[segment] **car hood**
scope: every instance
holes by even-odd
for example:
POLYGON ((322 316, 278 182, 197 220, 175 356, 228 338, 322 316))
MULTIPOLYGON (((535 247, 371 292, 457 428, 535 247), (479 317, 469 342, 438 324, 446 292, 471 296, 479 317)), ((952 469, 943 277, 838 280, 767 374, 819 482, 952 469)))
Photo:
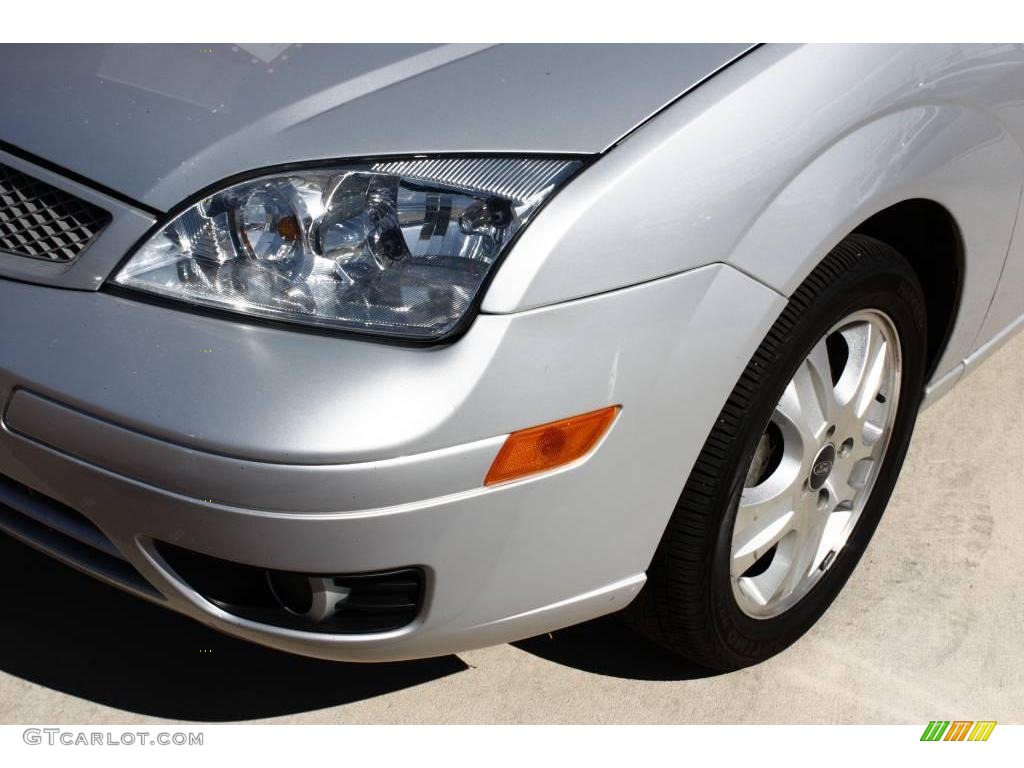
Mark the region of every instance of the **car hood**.
POLYGON ((232 175, 271 165, 320 159, 408 153, 491 152, 597 153, 605 149, 666 104, 741 54, 747 45, 607 46, 234 45, 162 45, 0 46, 0 141, 63 167, 154 208, 166 210, 200 190, 232 175))

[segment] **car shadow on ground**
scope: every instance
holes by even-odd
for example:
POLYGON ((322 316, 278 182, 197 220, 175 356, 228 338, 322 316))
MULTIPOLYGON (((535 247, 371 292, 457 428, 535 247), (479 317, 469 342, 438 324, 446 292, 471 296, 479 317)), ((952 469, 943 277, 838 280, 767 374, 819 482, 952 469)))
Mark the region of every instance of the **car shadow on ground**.
MULTIPOLYGON (((0 627, 0 670, 22 679, 115 709, 161 718, 213 722, 240 721, 299 713, 351 703, 435 680, 469 668, 456 656, 398 663, 356 664, 317 660, 280 652, 220 634, 194 621, 103 584, 0 533, 0 602, 4 615, 0 627)), ((601 675, 642 680, 689 680, 715 675, 657 646, 611 616, 514 643, 522 651, 558 664, 601 675)))
POLYGON ((322 661, 279 652, 222 635, 194 621, 107 586, 0 534, 0 670, 34 683, 113 708, 161 718, 203 721, 233 721, 286 715, 345 704, 421 684, 468 668, 455 656, 412 662, 376 664, 354 664, 322 661))
POLYGON ((514 643, 515 647, 549 661, 596 674, 638 680, 665 681, 678 681, 699 679, 716 676, 721 673, 697 665, 665 649, 644 637, 628 626, 618 616, 612 615, 514 643))

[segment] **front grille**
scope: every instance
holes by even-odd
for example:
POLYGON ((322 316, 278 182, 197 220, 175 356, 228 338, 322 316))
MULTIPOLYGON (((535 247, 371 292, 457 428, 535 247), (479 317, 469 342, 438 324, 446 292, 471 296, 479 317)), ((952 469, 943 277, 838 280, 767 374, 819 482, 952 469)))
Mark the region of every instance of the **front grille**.
POLYGON ((76 258, 111 220, 111 215, 102 209, 8 166, 0 164, 0 250, 21 256, 58 262, 69 262, 76 258))
POLYGON ((74 566, 138 594, 157 599, 163 598, 124 557, 102 531, 80 513, 5 476, 0 476, 0 530, 74 566))

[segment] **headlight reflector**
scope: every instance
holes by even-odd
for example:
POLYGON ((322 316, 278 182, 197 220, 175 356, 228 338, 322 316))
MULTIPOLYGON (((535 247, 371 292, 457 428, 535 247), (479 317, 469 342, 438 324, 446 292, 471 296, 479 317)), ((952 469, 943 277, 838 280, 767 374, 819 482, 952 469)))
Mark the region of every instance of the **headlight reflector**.
POLYGON ((417 159, 285 172, 235 184, 185 209, 143 245, 113 278, 117 285, 244 314, 381 335, 428 340, 449 334, 467 312, 500 254, 544 200, 581 165, 577 161, 529 158, 466 158, 458 159, 417 159))

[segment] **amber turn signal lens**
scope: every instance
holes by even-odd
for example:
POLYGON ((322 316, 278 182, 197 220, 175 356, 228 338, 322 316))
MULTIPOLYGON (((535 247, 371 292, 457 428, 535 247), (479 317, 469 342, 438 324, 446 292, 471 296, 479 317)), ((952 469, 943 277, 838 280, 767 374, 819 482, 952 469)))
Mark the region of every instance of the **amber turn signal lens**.
POLYGON ((509 435, 492 464, 484 482, 485 486, 506 482, 567 464, 586 455, 607 431, 621 407, 612 406, 603 409, 515 432, 509 435))

